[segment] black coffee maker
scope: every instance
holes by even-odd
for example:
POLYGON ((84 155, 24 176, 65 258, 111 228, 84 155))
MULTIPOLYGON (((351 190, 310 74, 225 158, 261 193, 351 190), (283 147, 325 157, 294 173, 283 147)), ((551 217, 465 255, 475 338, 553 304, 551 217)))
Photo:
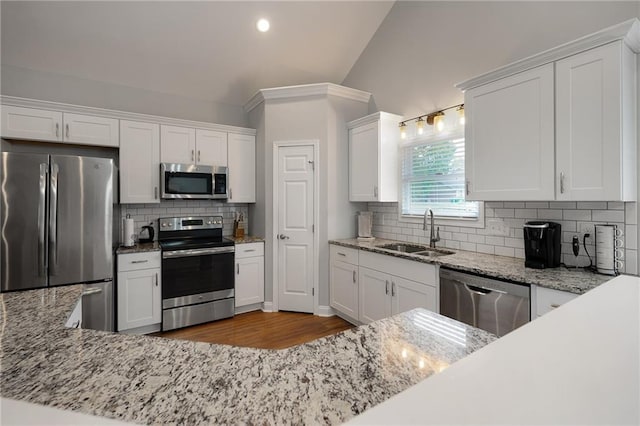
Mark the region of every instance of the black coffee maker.
POLYGON ((561 226, 559 223, 543 221, 531 221, 524 224, 525 267, 538 269, 551 268, 560 266, 561 260, 561 226))

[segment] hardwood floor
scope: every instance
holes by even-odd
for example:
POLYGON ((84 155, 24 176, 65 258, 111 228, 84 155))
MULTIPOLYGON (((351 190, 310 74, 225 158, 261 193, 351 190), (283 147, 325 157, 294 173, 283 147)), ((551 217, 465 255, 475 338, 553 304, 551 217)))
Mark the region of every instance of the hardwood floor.
POLYGON ((261 310, 237 315, 232 318, 172 331, 156 333, 154 336, 203 342, 267 349, 282 349, 311 341, 318 338, 334 334, 355 327, 337 316, 331 317, 320 317, 309 314, 286 312, 266 313, 261 310))

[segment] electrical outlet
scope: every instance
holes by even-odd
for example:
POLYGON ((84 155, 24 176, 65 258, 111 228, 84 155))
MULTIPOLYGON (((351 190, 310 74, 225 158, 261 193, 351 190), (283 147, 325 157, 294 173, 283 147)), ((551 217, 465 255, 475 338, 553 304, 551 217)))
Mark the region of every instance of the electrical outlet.
POLYGON ((578 229, 579 233, 583 235, 586 234, 590 234, 592 238, 594 235, 595 228, 593 223, 579 223, 579 227, 578 229))
POLYGON ((509 226, 505 224, 503 220, 498 218, 489 218, 486 222, 486 229, 488 233, 487 235, 500 236, 509 236, 510 230, 509 226))

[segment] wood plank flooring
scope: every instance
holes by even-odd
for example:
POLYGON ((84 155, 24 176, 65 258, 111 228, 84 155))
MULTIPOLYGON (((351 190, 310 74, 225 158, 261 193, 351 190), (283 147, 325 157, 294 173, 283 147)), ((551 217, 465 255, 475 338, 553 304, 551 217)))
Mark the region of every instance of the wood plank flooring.
POLYGON ((297 345, 353 328, 354 326, 338 317, 321 317, 310 314, 287 312, 268 313, 260 311, 256 311, 237 315, 232 318, 165 332, 156 333, 155 336, 178 339, 238 346, 269 349, 281 349, 297 345))

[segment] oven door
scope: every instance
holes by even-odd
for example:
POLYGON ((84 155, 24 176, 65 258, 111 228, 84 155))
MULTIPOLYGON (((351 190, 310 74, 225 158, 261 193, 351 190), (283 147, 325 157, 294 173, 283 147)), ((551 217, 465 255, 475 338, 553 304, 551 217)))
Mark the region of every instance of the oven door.
POLYGON ((234 297, 234 246, 185 250, 163 251, 162 256, 162 296, 164 309, 225 298, 234 297))

